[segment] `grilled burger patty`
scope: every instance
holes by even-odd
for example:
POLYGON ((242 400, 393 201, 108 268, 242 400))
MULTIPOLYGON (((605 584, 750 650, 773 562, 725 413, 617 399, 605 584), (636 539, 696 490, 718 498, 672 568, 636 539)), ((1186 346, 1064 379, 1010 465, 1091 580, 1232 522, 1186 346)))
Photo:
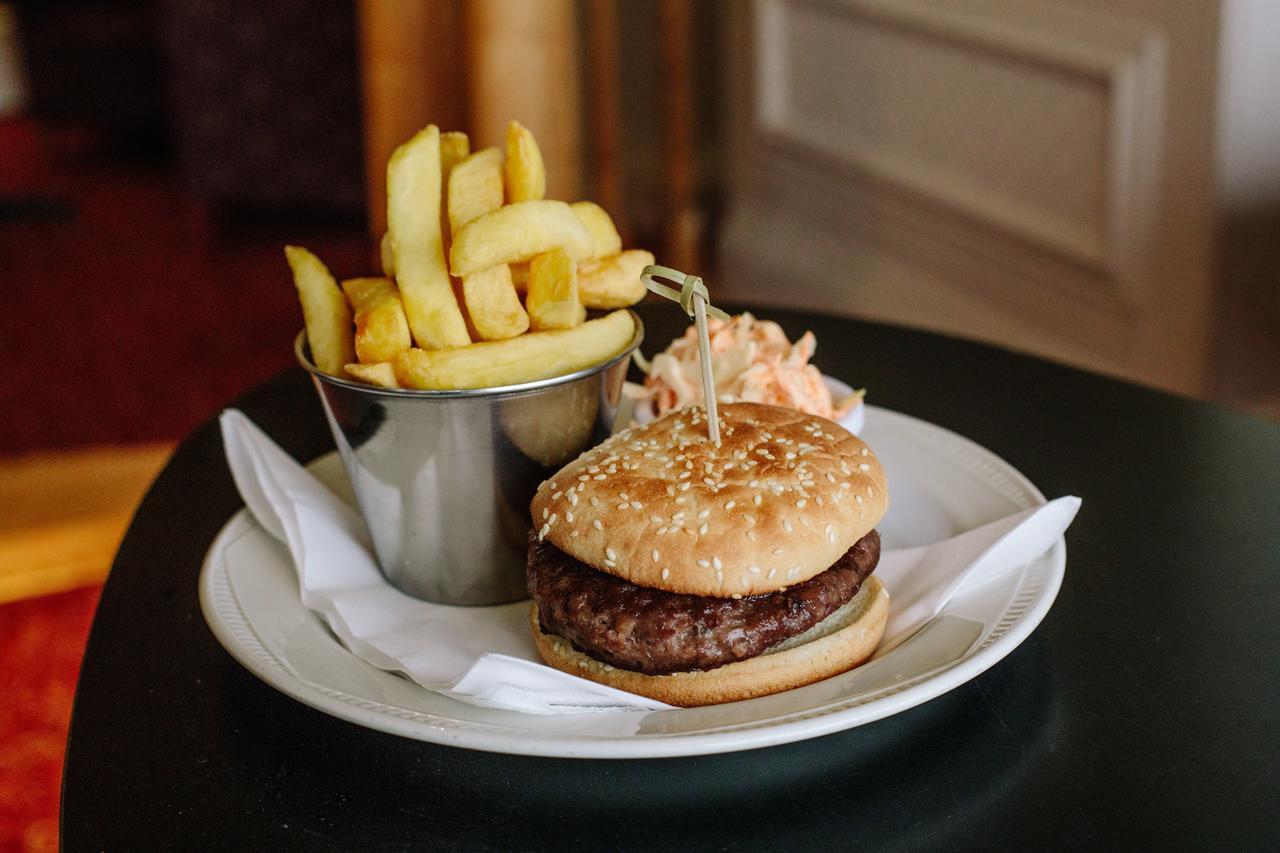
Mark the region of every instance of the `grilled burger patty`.
POLYGON ((616 667, 652 675, 712 668, 756 656, 785 639, 804 632, 850 601, 877 564, 880 553, 879 534, 874 529, 860 539, 826 571, 783 591, 737 599, 678 594, 639 586, 586 565, 548 543, 530 535, 527 576, 529 593, 538 607, 542 630, 567 639, 580 651, 616 667))

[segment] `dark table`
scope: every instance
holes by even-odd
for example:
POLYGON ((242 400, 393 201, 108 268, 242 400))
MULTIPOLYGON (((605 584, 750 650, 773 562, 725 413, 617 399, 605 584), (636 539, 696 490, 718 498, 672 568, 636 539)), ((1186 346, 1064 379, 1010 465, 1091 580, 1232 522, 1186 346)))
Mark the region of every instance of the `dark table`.
MULTIPOLYGON (((971 343, 847 320, 769 311, 794 336, 811 327, 819 338, 818 366, 870 389, 872 402, 928 419, 974 439, 1015 464, 1049 495, 1079 494, 1085 506, 1068 534, 1067 578, 1054 607, 1029 640, 982 676, 921 707, 846 732, 785 746, 718 756, 626 762, 513 757, 431 745, 359 728, 298 704, 260 682, 226 654, 204 624, 196 597, 202 557, 218 529, 241 504, 225 466, 215 421, 208 422, 183 443, 140 507, 103 593, 78 688, 66 760, 62 828, 66 850, 494 848, 499 849, 924 849, 1069 847, 1275 849, 1280 840, 1273 814, 1280 797, 1280 427, 1220 409, 971 343)), ((305 461, 333 448, 314 393, 302 372, 292 370, 235 402, 295 456, 305 461)), ((664 305, 646 307, 650 352, 681 329, 679 313, 664 305)))

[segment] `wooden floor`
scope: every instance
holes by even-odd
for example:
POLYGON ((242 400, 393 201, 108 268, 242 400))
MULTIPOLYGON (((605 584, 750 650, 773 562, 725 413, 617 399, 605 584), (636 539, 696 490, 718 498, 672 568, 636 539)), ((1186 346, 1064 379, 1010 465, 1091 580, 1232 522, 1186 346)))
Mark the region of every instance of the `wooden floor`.
POLYGON ((141 497, 172 451, 168 443, 120 447, 100 447, 29 454, 0 461, 0 534, 0 603, 101 583, 105 579, 118 544, 141 497))

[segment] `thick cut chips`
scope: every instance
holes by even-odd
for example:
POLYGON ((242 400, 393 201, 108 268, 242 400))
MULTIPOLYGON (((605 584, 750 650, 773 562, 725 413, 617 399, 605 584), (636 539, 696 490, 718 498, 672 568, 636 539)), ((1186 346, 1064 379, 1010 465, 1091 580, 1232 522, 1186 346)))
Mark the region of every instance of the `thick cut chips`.
POLYGON ((354 311, 356 331, 355 336, 355 349, 358 359, 364 363, 387 362, 412 345, 410 333, 398 290, 390 279, 377 277, 362 277, 342 281, 341 287, 354 311))
POLYGON ((532 133, 521 124, 513 120, 508 125, 506 136, 506 161, 504 170, 507 202, 512 203, 543 199, 545 195, 546 178, 544 165, 540 150, 532 133))
POLYGON ((590 258, 595 259, 617 254, 622 251, 622 240, 611 217, 602 207, 592 201, 580 201, 572 204, 571 209, 592 235, 595 242, 595 249, 590 258))
POLYGON ((347 302, 330 271, 314 254, 304 248, 290 245, 285 247, 286 259, 292 271, 302 308, 307 335, 313 363, 323 372, 335 376, 343 376, 343 365, 355 360, 352 333, 352 314, 347 302))
POLYGON ((604 362, 622 352, 635 334, 635 322, 629 311, 617 311, 567 330, 530 333, 502 341, 476 343, 468 347, 433 352, 415 348, 402 353, 396 360, 395 370, 398 381, 405 387, 426 390, 460 389, 505 386, 569 373, 604 362))
POLYGON ((422 348, 435 349, 464 346, 471 342, 461 311, 454 296, 445 262, 441 229, 441 159, 439 130, 432 124, 395 150, 388 164, 388 224, 394 267, 406 315, 414 339, 422 348))
POLYGON ((510 204, 485 214, 464 225, 456 235, 451 249, 450 262, 452 275, 463 276, 500 264, 528 260, 541 253, 557 247, 563 248, 574 261, 590 258, 596 244, 590 233, 565 202, 550 200, 541 200, 510 204))
POLYGON ((463 277, 462 284, 465 304, 473 325, 479 337, 484 340, 501 340, 519 335, 529 329, 530 317, 522 304, 511 280, 510 267, 504 264, 463 277))
POLYGON ((535 331, 566 329, 579 325, 585 320, 586 310, 579 299, 575 262, 561 249, 557 248, 535 256, 531 262, 526 302, 531 326, 535 331))
POLYGON ((586 307, 594 309, 610 309, 624 307, 635 304, 644 298, 647 289, 639 277, 644 267, 655 263, 654 254, 644 250, 628 250, 613 256, 581 264, 578 269, 578 290, 580 299, 586 307))
POLYGON ((394 365, 390 362, 380 362, 365 364, 349 364, 345 365, 346 372, 353 377, 373 385, 386 388, 397 388, 401 387, 396 379, 394 365))

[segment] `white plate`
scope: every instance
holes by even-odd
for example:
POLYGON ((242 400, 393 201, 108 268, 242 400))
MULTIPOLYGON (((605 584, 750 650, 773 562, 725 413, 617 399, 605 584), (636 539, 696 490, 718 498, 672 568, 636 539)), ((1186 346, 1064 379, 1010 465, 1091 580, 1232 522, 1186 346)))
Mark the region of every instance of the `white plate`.
MULTIPOLYGON (((915 636, 885 655, 843 675, 769 697, 702 708, 652 712, 540 716, 471 706, 423 689, 404 678, 374 668, 348 652, 301 602, 287 551, 242 510, 229 521, 212 544, 200 576, 200 598, 206 620, 227 651, 266 683, 310 706, 362 726, 425 741, 489 751, 546 756, 616 758, 682 756, 757 748, 814 737, 871 722, 928 701, 980 674, 1018 646, 1040 622, 1054 600, 1065 572, 1065 542, 1061 540, 1042 558, 955 598, 915 636), (252 579, 253 594, 239 601, 232 577, 252 579)), ((927 544, 1046 501, 1033 484, 995 454, 945 429, 899 413, 868 405, 863 438, 874 448, 889 474, 892 506, 879 527, 885 548, 927 544)), ((335 454, 313 462, 312 471, 341 492, 347 484, 335 454)))

